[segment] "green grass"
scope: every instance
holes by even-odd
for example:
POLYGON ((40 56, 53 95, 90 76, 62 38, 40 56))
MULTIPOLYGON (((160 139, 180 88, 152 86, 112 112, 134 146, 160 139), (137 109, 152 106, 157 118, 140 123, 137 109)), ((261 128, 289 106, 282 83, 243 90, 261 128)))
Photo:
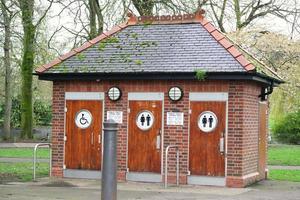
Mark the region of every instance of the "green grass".
POLYGON ((300 145, 273 145, 275 146, 270 146, 268 150, 268 164, 271 165, 285 165, 296 166, 300 166, 300 145))
MULTIPOLYGON (((31 181, 33 176, 33 164, 31 163, 0 163, 0 182, 19 181, 31 181)), ((49 172, 49 164, 47 163, 38 163, 37 165, 36 172, 36 176, 37 178, 41 177, 45 177, 48 176, 49 172)))
POLYGON ((296 182, 300 182, 300 170, 270 170, 269 177, 269 179, 274 180, 291 181, 296 182))
MULTIPOLYGON (((4 157, 19 158, 33 158, 33 148, 0 148, 0 157, 4 157)), ((49 149, 47 148, 39 148, 37 151, 37 157, 40 158, 49 158, 49 149)))

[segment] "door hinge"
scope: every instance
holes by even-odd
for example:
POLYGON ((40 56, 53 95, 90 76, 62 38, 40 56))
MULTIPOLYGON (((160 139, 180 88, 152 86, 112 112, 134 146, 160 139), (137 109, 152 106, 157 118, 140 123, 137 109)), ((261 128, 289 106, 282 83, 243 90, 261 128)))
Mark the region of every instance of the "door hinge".
POLYGON ((189 110, 189 114, 192 114, 192 110, 190 108, 189 110))
POLYGON ((191 173, 189 169, 187 172, 187 175, 191 175, 191 173))
POLYGON ((67 136, 64 136, 64 140, 66 143, 67 139, 67 136))
POLYGON ((130 108, 129 109, 128 107, 127 112, 130 113, 130 108))
POLYGON ((64 169, 66 169, 66 165, 64 163, 63 168, 64 169))
POLYGON ((127 167, 126 172, 129 173, 129 168, 128 169, 127 167))
POLYGON ((65 107, 65 112, 67 112, 67 107, 65 107))

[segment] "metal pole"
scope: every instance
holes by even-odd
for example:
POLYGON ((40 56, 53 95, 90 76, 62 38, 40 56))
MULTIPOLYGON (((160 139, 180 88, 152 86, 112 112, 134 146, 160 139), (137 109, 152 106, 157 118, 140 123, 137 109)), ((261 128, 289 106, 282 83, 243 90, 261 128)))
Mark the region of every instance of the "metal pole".
POLYGON ((168 176, 167 178, 168 174, 168 151, 170 147, 171 146, 167 146, 165 153, 165 178, 164 176, 165 179, 164 184, 164 188, 167 188, 167 182, 168 176))
POLYGON ((36 178, 36 152, 39 145, 37 143, 34 148, 33 163, 33 179, 35 182, 36 178))
POLYGON ((103 123, 104 129, 104 142, 103 149, 104 147, 103 155, 102 176, 101 196, 101 200, 116 200, 117 198, 117 129, 117 122, 116 124, 114 120, 109 120, 103 123))
POLYGON ((176 151, 176 156, 177 160, 176 165, 176 185, 179 186, 179 150, 177 146, 176 151))
POLYGON ((33 155, 33 179, 35 182, 36 178, 36 169, 37 155, 37 151, 38 147, 43 146, 49 146, 50 151, 49 155, 50 153, 49 158, 49 176, 51 177, 52 160, 51 145, 50 143, 39 143, 35 145, 33 155))
POLYGON ((167 188, 168 174, 168 157, 169 149, 172 148, 176 148, 176 185, 179 186, 179 148, 177 146, 173 145, 169 145, 169 147, 168 145, 165 151, 165 175, 164 186, 165 190, 167 188))

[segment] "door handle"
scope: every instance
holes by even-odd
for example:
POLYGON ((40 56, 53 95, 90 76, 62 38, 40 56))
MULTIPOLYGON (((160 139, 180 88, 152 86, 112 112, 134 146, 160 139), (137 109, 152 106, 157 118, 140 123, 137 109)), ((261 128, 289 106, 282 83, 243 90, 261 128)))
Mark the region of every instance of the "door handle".
POLYGON ((161 130, 159 130, 159 132, 157 136, 156 137, 156 149, 159 150, 160 150, 161 146, 161 130))
POLYGON ((93 146, 94 142, 94 133, 92 131, 91 138, 91 143, 93 146))
POLYGON ((219 140, 219 150, 222 156, 224 154, 225 150, 224 134, 224 133, 223 131, 221 134, 221 138, 219 140))

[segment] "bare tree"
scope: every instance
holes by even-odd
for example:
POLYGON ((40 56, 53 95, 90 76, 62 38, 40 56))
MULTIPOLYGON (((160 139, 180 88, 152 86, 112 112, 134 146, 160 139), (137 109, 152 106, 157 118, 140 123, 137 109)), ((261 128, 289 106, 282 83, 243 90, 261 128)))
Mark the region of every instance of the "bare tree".
POLYGON ((4 123, 4 128, 5 138, 8 139, 11 137, 10 124, 11 115, 12 93, 12 89, 11 85, 12 81, 11 72, 12 74, 11 63, 11 51, 12 47, 11 42, 11 34, 12 34, 11 30, 12 20, 14 17, 16 13, 12 8, 13 6, 13 2, 8 2, 4 0, 1 0, 0 4, 0 9, 2 13, 2 15, 3 21, 0 21, 0 24, 3 25, 4 29, 4 42, 3 46, 4 54, 5 78, 5 102, 4 123))

